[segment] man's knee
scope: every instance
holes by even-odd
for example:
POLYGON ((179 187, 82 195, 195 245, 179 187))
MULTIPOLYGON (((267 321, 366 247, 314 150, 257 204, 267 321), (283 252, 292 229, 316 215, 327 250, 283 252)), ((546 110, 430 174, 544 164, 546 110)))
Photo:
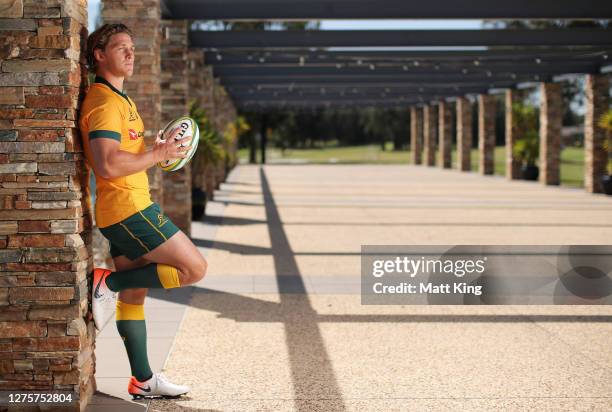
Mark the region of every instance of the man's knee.
POLYGON ((181 284, 191 284, 196 283, 202 280, 207 272, 207 264, 206 259, 202 258, 195 261, 189 263, 181 272, 183 276, 181 278, 181 284))

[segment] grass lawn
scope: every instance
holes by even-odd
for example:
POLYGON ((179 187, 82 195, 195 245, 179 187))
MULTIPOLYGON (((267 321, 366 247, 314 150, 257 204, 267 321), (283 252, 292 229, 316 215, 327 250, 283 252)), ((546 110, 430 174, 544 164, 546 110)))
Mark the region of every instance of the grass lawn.
MULTIPOLYGON (((379 145, 365 145, 363 146, 329 147, 318 149, 286 149, 283 155, 280 150, 275 148, 268 148, 267 155, 269 160, 283 161, 300 163, 329 164, 401 164, 410 163, 410 151, 393 151, 389 144, 387 150, 382 151, 379 145)), ((561 152, 561 184, 576 187, 584 187, 584 149, 577 147, 566 147, 561 152)), ((495 150, 495 174, 504 176, 505 172, 505 147, 499 145, 495 150)), ((471 149, 471 163, 473 171, 478 171, 479 149, 471 149)), ((239 149, 239 157, 243 163, 248 161, 248 149, 239 149)), ((452 150, 452 160, 453 168, 456 167, 456 149, 452 150)))

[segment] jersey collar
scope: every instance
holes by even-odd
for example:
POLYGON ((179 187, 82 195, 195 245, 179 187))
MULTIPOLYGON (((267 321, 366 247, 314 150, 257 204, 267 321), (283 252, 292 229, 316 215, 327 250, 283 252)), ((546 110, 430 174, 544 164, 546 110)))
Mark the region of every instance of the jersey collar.
POLYGON ((102 76, 96 75, 95 80, 94 82, 103 84, 109 87, 112 91, 116 93, 122 97, 131 105, 127 95, 116 88, 109 82, 104 78, 102 76))

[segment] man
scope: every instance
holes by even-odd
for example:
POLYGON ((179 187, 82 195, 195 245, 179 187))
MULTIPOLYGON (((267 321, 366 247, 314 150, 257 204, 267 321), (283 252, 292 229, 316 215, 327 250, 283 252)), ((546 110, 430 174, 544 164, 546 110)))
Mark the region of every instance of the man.
POLYGON ((177 147, 173 140, 177 130, 166 140, 161 140, 159 133, 153 149, 146 152, 144 142, 144 126, 133 101, 122 92, 124 80, 132 75, 135 55, 130 29, 122 24, 106 24, 90 35, 87 44, 87 57, 89 69, 96 74, 96 80, 91 86, 83 103, 79 121, 87 163, 92 167, 96 178, 96 222, 102 233, 109 241, 116 271, 93 269, 92 313, 96 328, 100 331, 116 311, 116 322, 119 333, 124 341, 132 373, 127 390, 133 397, 176 397, 188 392, 190 388, 168 382, 161 374, 154 374, 150 368, 147 355, 144 313, 144 301, 148 288, 173 288, 192 284, 202 279, 206 273, 207 263, 187 236, 172 223, 156 203, 151 201, 146 170, 164 159, 185 158, 188 147, 177 147))

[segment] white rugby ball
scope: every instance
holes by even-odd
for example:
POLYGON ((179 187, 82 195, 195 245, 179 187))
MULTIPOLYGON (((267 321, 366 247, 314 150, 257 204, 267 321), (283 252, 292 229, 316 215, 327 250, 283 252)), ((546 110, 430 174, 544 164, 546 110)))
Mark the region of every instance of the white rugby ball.
POLYGON ((183 116, 168 123, 163 130, 162 135, 162 139, 167 140, 175 129, 179 128, 180 130, 175 138, 175 142, 181 146, 191 145, 186 157, 166 160, 158 163, 158 166, 162 168, 165 171, 175 171, 180 169, 189 162, 195 153, 196 152, 199 140, 199 131, 197 123, 192 118, 185 116, 183 116), (192 136, 191 142, 180 143, 181 140, 187 136, 192 136))

